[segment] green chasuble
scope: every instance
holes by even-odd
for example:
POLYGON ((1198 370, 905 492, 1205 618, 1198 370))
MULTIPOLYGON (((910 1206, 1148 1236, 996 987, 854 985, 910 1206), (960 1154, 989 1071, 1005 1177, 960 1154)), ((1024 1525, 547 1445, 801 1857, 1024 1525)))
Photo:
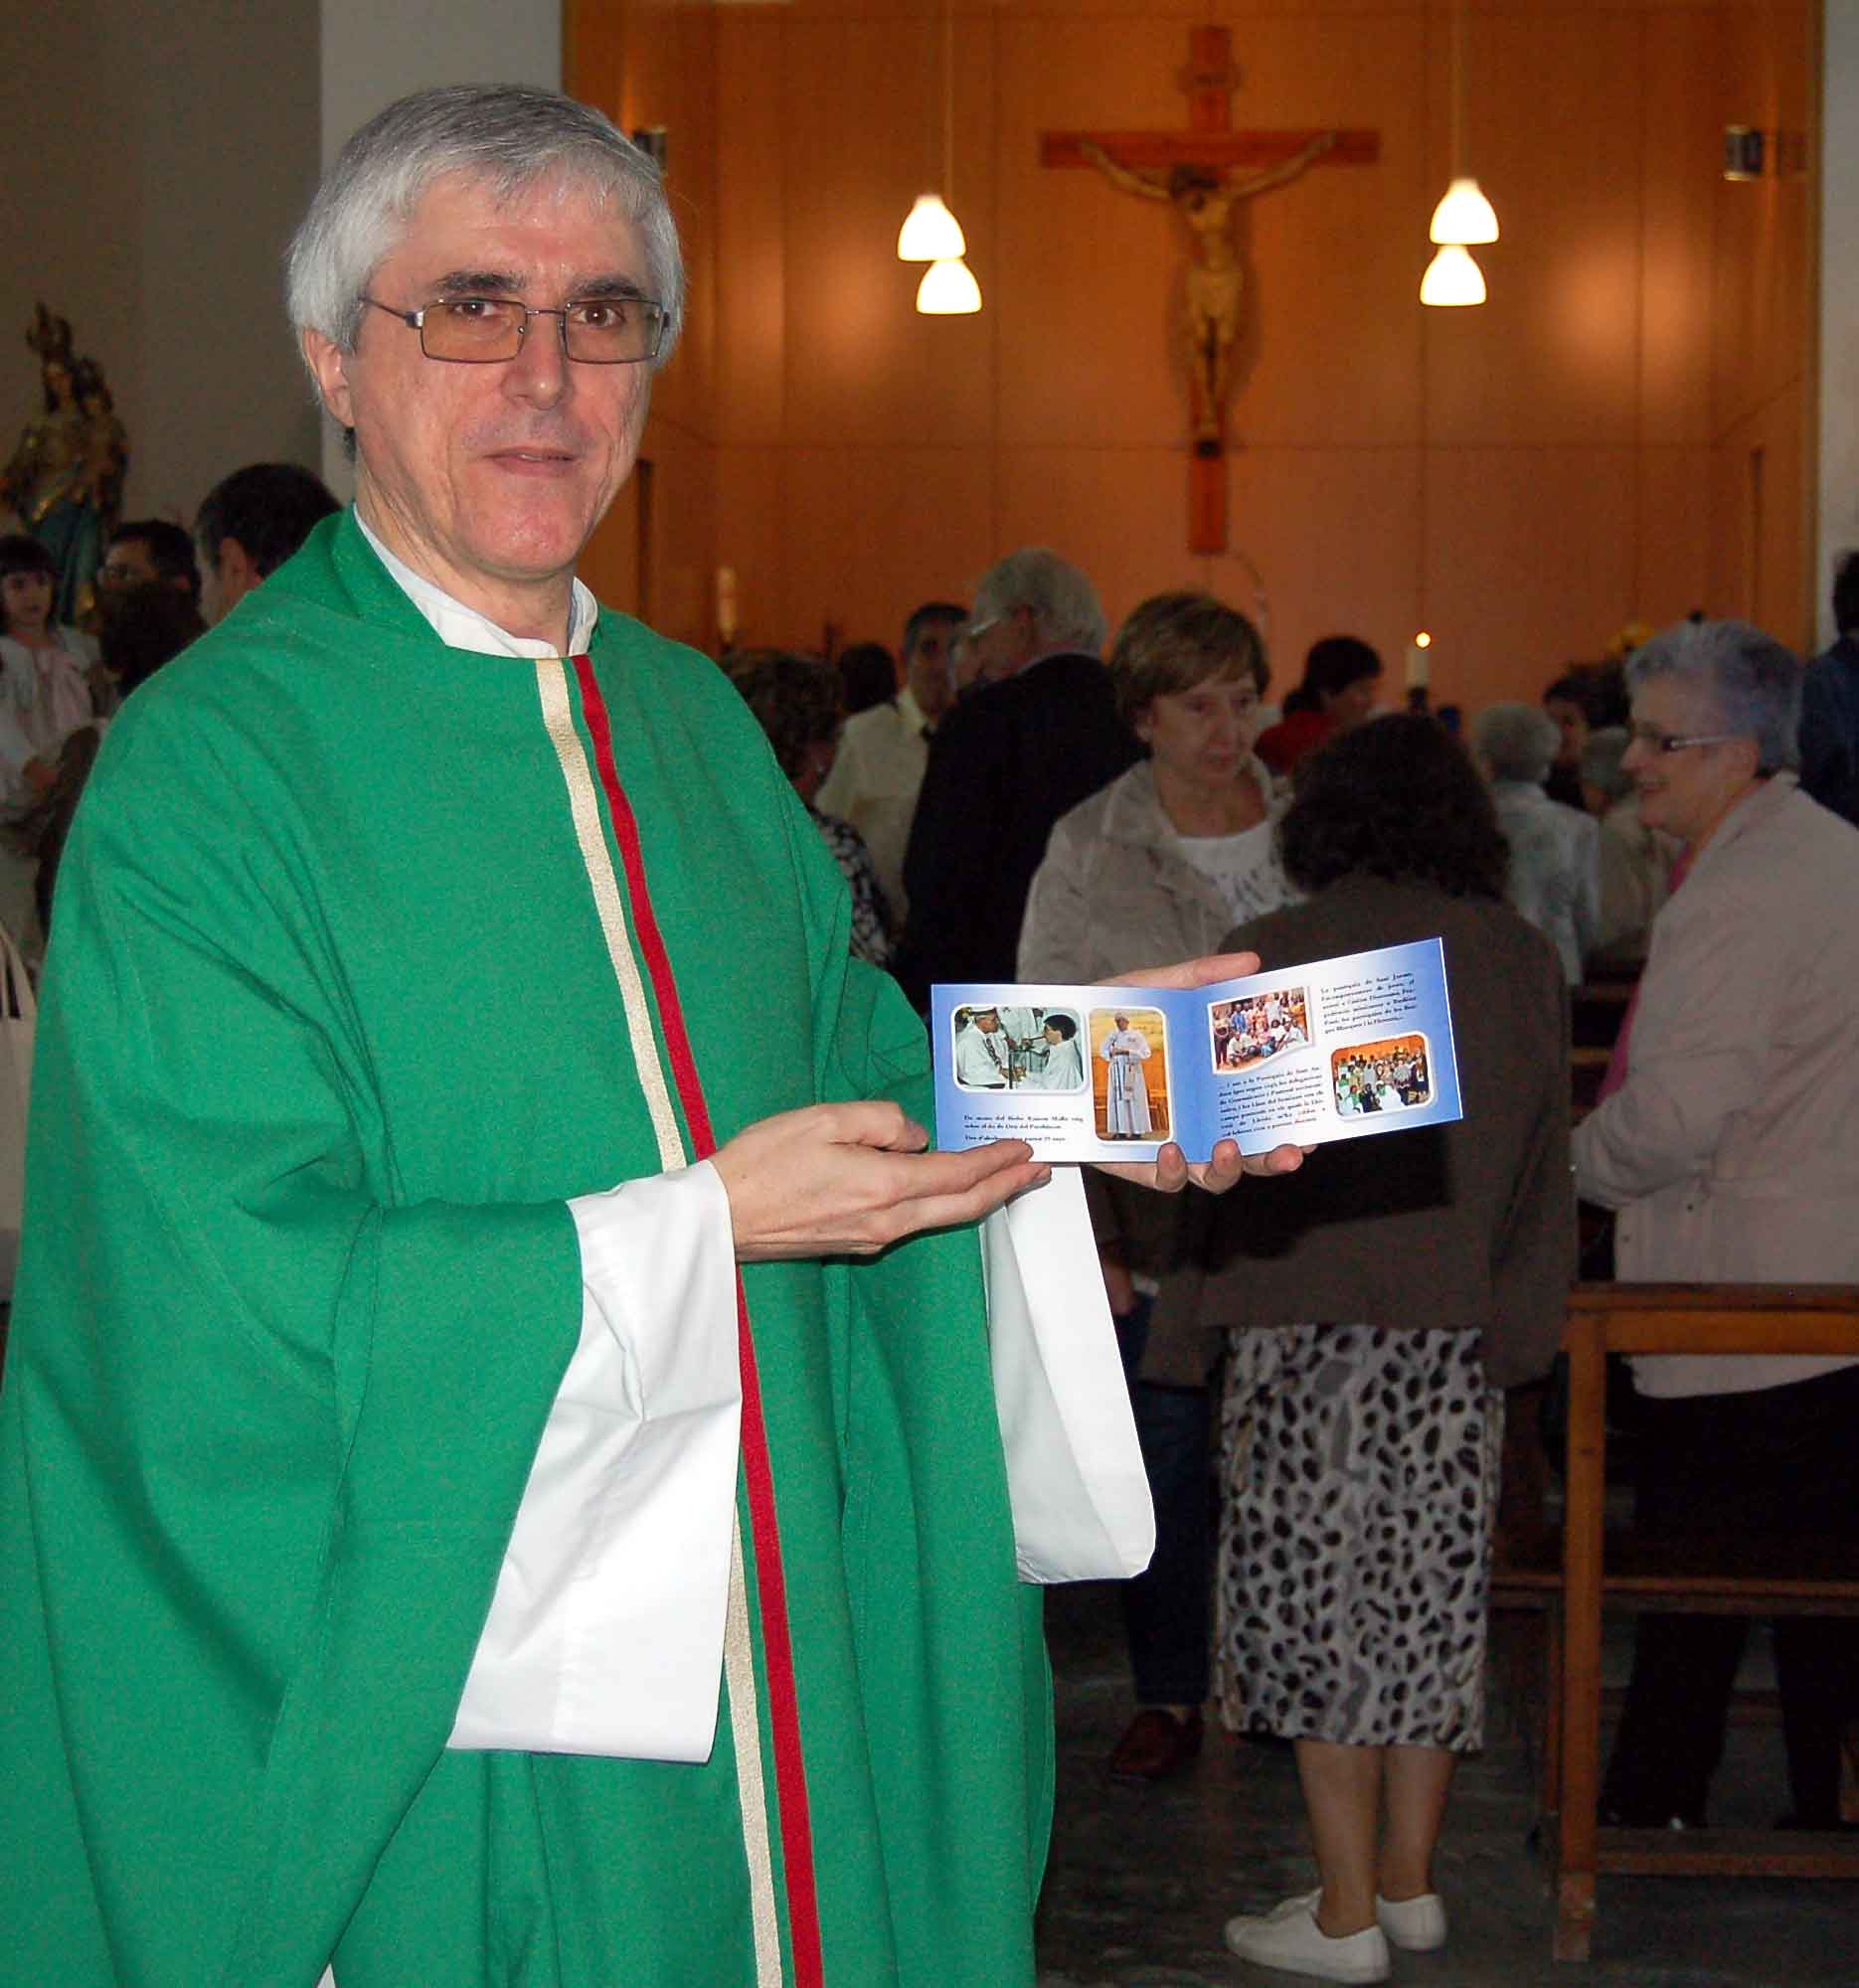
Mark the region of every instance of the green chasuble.
POLYGON ((668 1138, 693 1160, 763 1115, 818 1100, 885 1095, 930 1112, 925 1036, 891 982, 848 960, 845 889, 748 714, 714 665, 611 613, 579 663, 488 658, 441 644, 345 516, 131 702, 107 738, 64 862, 33 1097, 26 1238, 0 1420, 1 1984, 29 1988, 311 1988, 332 1957, 339 1988, 1007 1988, 1032 1979, 1031 1921, 1050 1812, 1050 1704, 1035 1590, 1018 1583, 973 1231, 916 1240, 872 1263, 747 1267, 739 1652, 708 1762, 689 1765, 445 1747, 536 1446, 583 1318, 577 1237, 566 1199, 661 1172, 668 1138))

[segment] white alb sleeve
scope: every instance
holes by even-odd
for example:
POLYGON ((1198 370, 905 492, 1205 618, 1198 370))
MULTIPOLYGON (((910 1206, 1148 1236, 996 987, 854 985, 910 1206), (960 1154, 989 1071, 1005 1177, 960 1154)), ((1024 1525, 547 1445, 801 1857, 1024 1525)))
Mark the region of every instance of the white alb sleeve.
POLYGON ((1153 1511, 1079 1168, 1057 1166, 1047 1187, 1019 1197, 987 1218, 981 1232, 994 1388, 1006 1461, 1019 1571, 1023 1579, 1041 1583, 1127 1577, 1147 1568, 1155 1542, 1153 1511))
POLYGON ((734 1245, 727 1191, 709 1162, 570 1201, 582 1248, 584 1311, 581 1337, 546 1423, 448 1744, 455 1748, 564 1752, 701 1762, 713 1745, 718 1707, 739 1453, 741 1395, 734 1245))

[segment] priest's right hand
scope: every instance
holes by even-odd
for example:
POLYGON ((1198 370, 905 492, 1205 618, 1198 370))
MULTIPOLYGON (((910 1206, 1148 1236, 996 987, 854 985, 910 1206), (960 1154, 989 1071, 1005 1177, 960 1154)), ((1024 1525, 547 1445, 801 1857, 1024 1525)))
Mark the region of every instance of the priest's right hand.
POLYGON ((712 1162, 727 1191, 738 1261, 877 1254, 893 1242, 922 1231, 975 1222, 1023 1191, 1046 1184, 1051 1172, 1022 1141, 1004 1140, 956 1153, 928 1153, 928 1133, 893 1102, 863 1101, 803 1107, 752 1123, 719 1150, 712 1162))

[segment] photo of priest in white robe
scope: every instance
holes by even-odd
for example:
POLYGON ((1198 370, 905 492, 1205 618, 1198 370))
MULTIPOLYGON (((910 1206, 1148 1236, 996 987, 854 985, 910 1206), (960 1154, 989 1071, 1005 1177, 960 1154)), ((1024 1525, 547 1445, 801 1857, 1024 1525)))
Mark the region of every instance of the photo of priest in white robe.
POLYGON ((1148 1139, 1155 1136, 1143 1065, 1149 1061, 1153 1052, 1146 1036, 1131 1027, 1126 1012, 1113 1015, 1113 1030, 1102 1040, 1098 1053, 1107 1068, 1103 1135, 1107 1139, 1148 1139))

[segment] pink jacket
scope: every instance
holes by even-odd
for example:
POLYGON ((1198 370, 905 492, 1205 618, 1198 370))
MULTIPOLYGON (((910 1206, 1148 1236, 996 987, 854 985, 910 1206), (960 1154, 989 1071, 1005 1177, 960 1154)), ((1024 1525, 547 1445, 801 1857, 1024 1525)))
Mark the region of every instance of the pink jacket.
MULTIPOLYGON (((1703 848, 1683 885, 1656 917, 1629 1045, 1626 1081, 1575 1130, 1577 1186, 1584 1197, 1619 1211, 1615 1263, 1621 1280, 1759 1283, 1859 1283, 1859 831, 1800 792, 1793 774, 1776 774, 1738 807, 1703 848)), ((1799 1357, 1660 1357, 1634 1362, 1640 1391, 1660 1396, 1739 1392, 1784 1384, 1851 1362, 1799 1357)))

